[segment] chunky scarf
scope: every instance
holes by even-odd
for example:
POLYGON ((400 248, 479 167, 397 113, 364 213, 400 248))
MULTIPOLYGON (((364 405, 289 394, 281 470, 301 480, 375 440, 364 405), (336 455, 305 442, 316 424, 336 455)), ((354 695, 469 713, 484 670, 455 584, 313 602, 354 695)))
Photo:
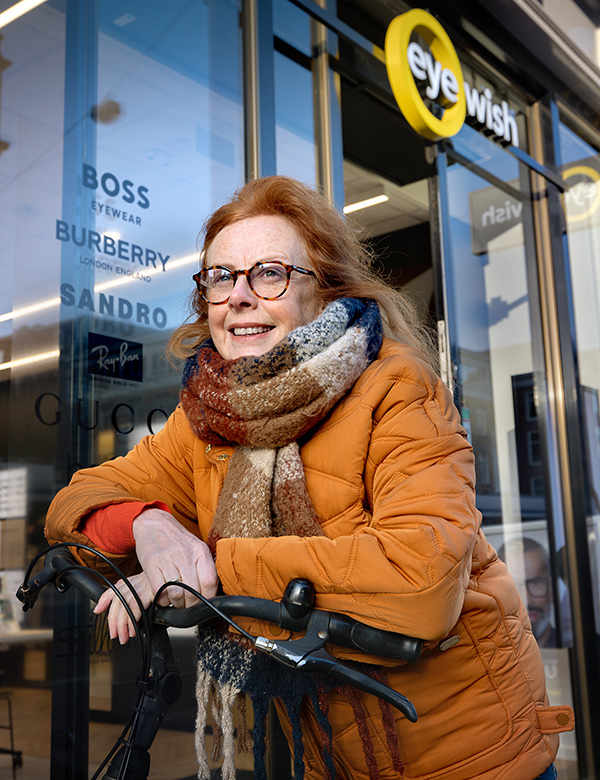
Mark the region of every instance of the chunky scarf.
POLYGON ((291 332, 264 356, 224 360, 209 342, 205 342, 186 363, 180 400, 192 429, 203 441, 213 444, 236 444, 216 510, 208 542, 213 552, 219 538, 322 535, 306 487, 298 440, 316 426, 348 391, 378 353, 382 338, 382 326, 378 307, 372 300, 342 299, 329 304, 316 320, 291 332))
MULTIPOLYGON (((180 398, 181 405, 194 432, 207 444, 237 444, 231 459, 207 541, 213 552, 220 538, 323 535, 308 494, 298 441, 313 429, 349 390, 378 353, 382 339, 382 320, 375 301, 345 298, 329 304, 316 320, 291 332, 263 356, 224 360, 216 351, 210 339, 186 362, 180 398)), ((330 729, 326 716, 326 681, 293 672, 250 650, 223 631, 210 629, 199 632, 196 741, 200 779, 211 777, 204 744, 209 702, 213 701, 213 731, 216 735, 217 754, 222 747, 224 755, 222 778, 234 779, 232 706, 235 700, 244 704, 243 694, 250 695, 254 712, 254 752, 255 778, 267 778, 264 763, 264 720, 270 699, 279 698, 286 706, 294 731, 295 780, 302 780, 304 773, 299 716, 301 698, 309 696, 323 735, 323 757, 328 778, 334 777, 330 729)), ((243 716, 238 724, 238 741, 244 742, 243 716)), ((356 714, 361 719, 355 692, 349 691, 356 714)), ((367 755, 371 750, 367 732, 363 741, 367 755)), ((377 777, 376 767, 369 767, 370 776, 377 777)))

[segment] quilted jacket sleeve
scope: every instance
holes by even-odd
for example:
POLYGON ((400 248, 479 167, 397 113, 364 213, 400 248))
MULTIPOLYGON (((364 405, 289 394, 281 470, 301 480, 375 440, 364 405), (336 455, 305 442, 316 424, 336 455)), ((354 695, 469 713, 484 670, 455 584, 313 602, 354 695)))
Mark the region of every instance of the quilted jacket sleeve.
MULTIPOLYGON (((459 618, 471 572, 473 550, 481 520, 475 506, 473 455, 450 394, 437 377, 417 357, 407 357, 406 347, 379 360, 364 374, 353 395, 315 438, 322 437, 328 451, 336 451, 325 467, 317 461, 309 466, 324 471, 341 462, 337 479, 363 487, 361 516, 352 533, 336 536, 337 518, 324 522, 325 537, 220 540, 217 547, 217 570, 226 591, 269 598, 278 598, 291 577, 304 576, 315 584, 319 607, 346 613, 371 625, 435 641, 445 637, 459 618), (356 431, 364 430, 364 454, 359 451, 363 445, 356 431), (343 465, 357 462, 346 472, 343 465)), ((328 516, 318 502, 312 499, 319 517, 328 516)))
MULTIPOLYGON (((66 487, 57 493, 48 510, 45 531, 49 543, 57 542, 80 543, 96 548, 89 538, 78 531, 81 520, 94 510, 110 505, 133 501, 163 501, 173 514, 189 531, 199 535, 192 477, 192 458, 188 423, 179 406, 162 430, 155 435, 146 437, 128 454, 100 465, 77 472, 66 487)), ((131 574, 137 567, 135 555, 118 555, 110 554, 109 558, 120 567, 125 574, 131 574)), ((89 566, 107 572, 105 566, 93 554, 82 551, 78 557, 89 566)))

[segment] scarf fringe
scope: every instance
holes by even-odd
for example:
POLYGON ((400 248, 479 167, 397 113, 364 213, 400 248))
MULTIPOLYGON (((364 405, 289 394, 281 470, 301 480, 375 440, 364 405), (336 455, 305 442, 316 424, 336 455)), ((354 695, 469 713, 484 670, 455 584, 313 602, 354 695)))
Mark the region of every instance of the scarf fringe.
POLYGON ((208 705, 211 694, 212 678, 208 672, 203 672, 198 668, 195 692, 196 692, 197 710, 194 739, 198 769, 197 776, 199 780, 210 780, 210 771, 205 746, 205 740, 206 728, 208 720, 208 705))
POLYGON ((231 684, 217 684, 210 674, 200 672, 197 677, 196 694, 198 705, 195 732, 195 745, 198 768, 198 780, 210 780, 211 773, 206 746, 206 735, 209 713, 209 703, 212 714, 212 740, 211 761, 215 764, 222 758, 221 774, 222 780, 235 780, 236 774, 234 750, 235 733, 234 724, 234 710, 237 702, 238 720, 238 753, 248 753, 252 748, 252 743, 247 726, 245 696, 231 684))
MULTIPOLYGON (((378 699, 381 714, 388 747, 392 760, 392 765, 394 769, 402 775, 405 767, 400 754, 400 749, 392 709, 390 704, 382 699, 378 699)), ((387 685, 387 679, 381 668, 374 667, 369 670, 369 675, 382 684, 387 685)))
MULTIPOLYGON (((340 686, 325 676, 300 673, 284 667, 240 644, 229 635, 209 630, 203 637, 200 649, 205 651, 204 659, 200 657, 196 688, 198 704, 195 739, 199 780, 210 780, 211 773, 205 741, 209 711, 212 711, 213 739, 211 760, 214 766, 222 757, 221 780, 236 779, 234 711, 238 712, 237 753, 253 751, 255 780, 267 780, 265 753, 268 747, 267 720, 270 704, 277 698, 285 709, 291 725, 294 774, 295 780, 304 780, 305 771, 301 711, 305 698, 310 701, 320 734, 323 765, 323 780, 336 780, 332 728, 328 718, 329 694, 333 689, 344 695, 352 708, 366 762, 369 780, 378 780, 379 773, 367 715, 360 692, 348 685, 340 686), (252 739, 247 726, 246 695, 250 698, 254 716, 252 739)), ((380 711, 394 770, 402 777, 404 771, 391 706, 379 699, 380 711)), ((380 682, 385 683, 385 676, 381 668, 352 663, 380 682)))
MULTIPOLYGON (((382 342, 382 320, 375 301, 347 298, 330 303, 316 320, 291 332, 265 355, 224 361, 209 340, 186 363, 180 399, 191 428, 204 443, 237 445, 231 458, 207 542, 214 554, 217 541, 223 538, 265 538, 285 535, 308 537, 324 535, 308 494, 298 440, 321 423, 376 357, 382 342)), ((223 755, 222 779, 235 780, 233 707, 238 705, 238 752, 249 749, 251 741, 247 726, 243 693, 249 694, 254 712, 253 745, 255 780, 265 780, 266 720, 270 701, 278 698, 285 707, 292 728, 295 780, 303 780, 305 771, 300 712, 304 697, 311 701, 321 736, 325 780, 335 780, 332 732, 327 716, 327 693, 336 686, 330 679, 294 672, 249 649, 225 631, 210 628, 199 632, 197 693, 198 707, 195 739, 199 780, 210 780, 210 768, 204 739, 211 708, 213 721, 212 761, 223 755)), ((348 690, 368 764, 370 780, 378 776, 366 717, 356 690, 348 690)), ((392 740, 393 719, 389 712, 385 721, 389 744, 392 740)))
POLYGON ((316 719, 320 729, 321 734, 322 754, 324 765, 324 771, 323 780, 335 780, 336 773, 333 758, 333 737, 332 728, 328 718, 329 706, 328 691, 323 684, 317 684, 316 696, 313 700, 313 707, 316 719))
MULTIPOLYGON (((238 754, 254 752, 254 780, 267 780, 265 754, 268 749, 268 737, 266 725, 269 706, 268 697, 254 701, 254 741, 250 736, 246 721, 246 706, 245 695, 235 691, 231 686, 217 686, 210 678, 197 687, 199 694, 195 741, 198 766, 198 780, 210 780, 211 774, 204 740, 208 710, 200 707, 201 701, 212 701, 213 728, 212 761, 216 765, 222 757, 221 780, 236 780, 236 771, 234 753, 235 734, 233 723, 233 712, 237 700, 238 713, 243 713, 238 722, 238 754)), ((332 727, 328 719, 328 696, 329 688, 321 683, 314 691, 300 696, 300 702, 307 694, 312 702, 315 716, 321 737, 323 768, 323 780, 335 780, 336 774, 334 760, 332 727)), ((365 709, 360 694, 348 685, 337 689, 346 697, 352 708, 357 725, 366 761, 369 780, 379 780, 379 774, 365 709)), ((285 703, 292 729, 294 780, 303 780, 305 772, 302 730, 297 701, 285 703)), ((393 767, 401 777, 404 771, 390 705, 380 700, 379 704, 393 767)))
POLYGON ((245 694, 240 693, 238 697, 237 709, 238 715, 238 754, 246 754, 252 752, 252 741, 247 723, 247 707, 245 694))

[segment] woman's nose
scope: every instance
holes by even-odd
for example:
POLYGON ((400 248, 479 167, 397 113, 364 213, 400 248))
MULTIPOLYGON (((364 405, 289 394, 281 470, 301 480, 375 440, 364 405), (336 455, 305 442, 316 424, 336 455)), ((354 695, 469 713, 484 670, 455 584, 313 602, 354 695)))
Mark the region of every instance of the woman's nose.
POLYGON ((258 300, 250 288, 247 276, 240 274, 236 280, 229 299, 229 305, 233 307, 238 306, 247 306, 254 307, 257 303, 258 300))

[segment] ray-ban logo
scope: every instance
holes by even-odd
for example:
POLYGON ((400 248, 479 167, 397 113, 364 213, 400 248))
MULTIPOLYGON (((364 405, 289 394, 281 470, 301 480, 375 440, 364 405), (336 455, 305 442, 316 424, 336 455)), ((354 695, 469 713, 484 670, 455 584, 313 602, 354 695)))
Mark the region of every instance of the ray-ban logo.
POLYGON ((130 380, 143 382, 143 344, 89 332, 88 337, 88 373, 107 377, 130 380))

